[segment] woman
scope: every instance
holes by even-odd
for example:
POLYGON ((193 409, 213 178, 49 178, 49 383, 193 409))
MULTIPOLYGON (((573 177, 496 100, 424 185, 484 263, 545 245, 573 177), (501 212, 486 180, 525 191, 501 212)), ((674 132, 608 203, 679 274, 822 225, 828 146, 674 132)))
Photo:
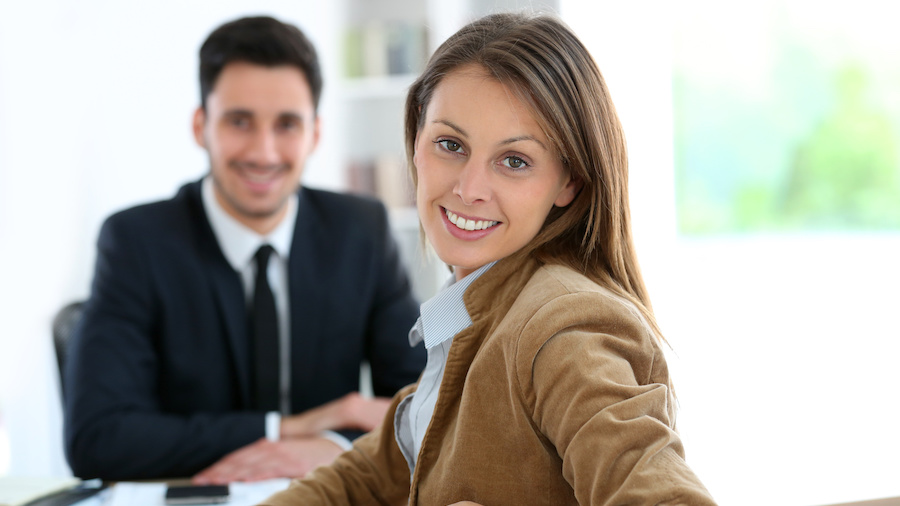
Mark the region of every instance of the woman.
POLYGON ((685 462, 674 426, 673 397, 660 339, 632 245, 627 190, 626 151, 622 131, 603 79, 586 49, 566 26, 553 17, 499 13, 477 20, 450 37, 434 54, 422 76, 411 86, 406 103, 406 144, 422 228, 440 258, 454 269, 450 285, 422 306, 421 317, 410 333, 411 342, 424 338, 429 362, 419 382, 398 393, 381 427, 356 442, 354 449, 273 497, 265 504, 404 504, 450 504, 468 500, 480 504, 715 504, 685 462))

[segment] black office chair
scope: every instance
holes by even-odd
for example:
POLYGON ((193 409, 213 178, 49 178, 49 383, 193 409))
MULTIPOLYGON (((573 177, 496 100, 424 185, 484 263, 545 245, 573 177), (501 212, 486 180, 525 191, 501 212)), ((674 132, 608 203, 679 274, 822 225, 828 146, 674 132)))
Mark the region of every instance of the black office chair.
POLYGON ((69 304, 60 309, 55 316, 52 323, 52 336, 59 370, 60 386, 60 391, 64 403, 65 395, 65 383, 63 379, 65 364, 68 352, 68 342, 71 336, 72 332, 82 315, 84 302, 77 301, 69 304))

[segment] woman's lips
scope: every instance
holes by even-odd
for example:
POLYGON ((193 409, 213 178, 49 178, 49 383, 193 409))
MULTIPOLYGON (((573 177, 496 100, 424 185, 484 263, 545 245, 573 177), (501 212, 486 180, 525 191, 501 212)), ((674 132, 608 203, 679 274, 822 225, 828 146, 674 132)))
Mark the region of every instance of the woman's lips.
POLYGON ((442 208, 449 222, 461 230, 470 231, 478 231, 488 229, 495 226, 499 223, 498 221, 470 219, 462 217, 451 211, 445 208, 442 208))
POLYGON ((451 235, 456 238, 461 240, 472 241, 480 239, 494 232, 502 222, 491 220, 472 218, 461 216, 456 213, 445 208, 441 207, 443 214, 443 219, 446 228, 451 235))

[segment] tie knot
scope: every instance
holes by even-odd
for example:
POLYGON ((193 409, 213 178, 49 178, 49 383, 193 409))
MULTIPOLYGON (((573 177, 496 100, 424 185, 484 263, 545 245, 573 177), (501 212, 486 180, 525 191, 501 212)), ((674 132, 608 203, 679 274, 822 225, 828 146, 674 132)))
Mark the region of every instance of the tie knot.
POLYGON ((274 248, 268 244, 263 244, 258 250, 255 255, 255 259, 257 266, 258 271, 265 271, 271 254, 274 253, 274 248))

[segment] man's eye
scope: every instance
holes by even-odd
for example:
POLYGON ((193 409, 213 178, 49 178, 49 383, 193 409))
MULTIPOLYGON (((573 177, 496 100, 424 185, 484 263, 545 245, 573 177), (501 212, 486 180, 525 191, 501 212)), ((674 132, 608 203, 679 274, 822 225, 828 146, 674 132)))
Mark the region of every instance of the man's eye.
POLYGON ((503 164, 506 166, 514 169, 518 169, 523 168, 528 166, 528 163, 521 158, 516 156, 509 156, 503 159, 503 164))
POLYGON ((294 120, 284 120, 279 123, 279 128, 283 130, 296 130, 299 126, 298 122, 294 120))
POLYGON ((449 140, 441 140, 437 143, 441 145, 447 150, 453 152, 457 152, 461 150, 461 145, 455 141, 449 140))
POLYGON ((250 123, 248 119, 243 117, 233 117, 229 120, 231 125, 239 128, 244 128, 248 127, 250 123))

